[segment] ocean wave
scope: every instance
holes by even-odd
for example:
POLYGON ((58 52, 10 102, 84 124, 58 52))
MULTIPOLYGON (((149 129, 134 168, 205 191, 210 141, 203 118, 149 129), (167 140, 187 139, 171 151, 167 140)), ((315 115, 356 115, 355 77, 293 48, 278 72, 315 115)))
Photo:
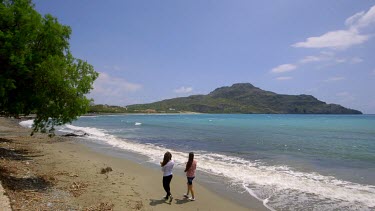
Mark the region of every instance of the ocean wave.
MULTIPOLYGON (((259 200, 270 210, 288 209, 303 209, 310 208, 313 210, 332 210, 336 209, 343 210, 370 210, 375 208, 375 186, 369 185, 365 185, 337 179, 331 176, 326 176, 313 172, 303 172, 297 171, 287 166, 270 166, 265 164, 260 161, 250 161, 242 158, 204 151, 195 152, 195 156, 198 161, 199 170, 204 172, 222 177, 229 181, 232 185, 240 187, 259 200)), ((88 127, 80 127, 71 125, 60 128, 60 132, 67 132, 82 131, 89 134, 85 139, 106 144, 116 148, 134 152, 148 157, 150 162, 158 164, 166 150, 171 152, 175 161, 177 166, 184 167, 187 157, 187 153, 152 144, 142 144, 123 139, 110 134, 107 130, 88 127)), ((30 120, 20 125, 27 127, 30 125, 30 120)))

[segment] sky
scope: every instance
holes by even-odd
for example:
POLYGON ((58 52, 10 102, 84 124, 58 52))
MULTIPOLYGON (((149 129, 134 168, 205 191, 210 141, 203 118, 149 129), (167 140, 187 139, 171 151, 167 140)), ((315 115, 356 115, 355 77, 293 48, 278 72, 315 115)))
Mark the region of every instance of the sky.
POLYGON ((281 94, 308 94, 328 103, 334 103, 375 115, 375 0, 354 0, 338 1, 316 0, 265 0, 261 1, 235 0, 192 0, 188 1, 164 0, 110 0, 106 1, 92 0, 34 0, 35 9, 42 14, 51 14, 56 17, 60 23, 71 26, 70 48, 74 56, 91 64, 100 75, 94 84, 94 88, 88 96, 97 104, 104 104, 125 106, 131 104, 148 103, 170 98, 209 93, 218 87, 229 86, 235 83, 250 83, 259 88, 281 94))

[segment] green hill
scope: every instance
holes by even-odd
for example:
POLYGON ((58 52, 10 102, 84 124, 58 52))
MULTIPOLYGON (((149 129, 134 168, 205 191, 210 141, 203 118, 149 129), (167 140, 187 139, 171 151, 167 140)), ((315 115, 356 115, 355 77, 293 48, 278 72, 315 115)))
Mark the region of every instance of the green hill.
POLYGON ((128 111, 126 107, 115 106, 107 105, 97 104, 99 105, 90 105, 90 107, 88 111, 89 114, 108 113, 128 113, 128 111))
POLYGON ((140 104, 128 106, 128 112, 141 112, 145 111, 164 112, 189 112, 212 113, 258 113, 303 114, 362 114, 360 111, 349 109, 337 104, 327 104, 310 95, 288 95, 278 94, 255 87, 249 83, 239 83, 231 86, 218 88, 207 95, 194 95, 187 97, 183 97, 165 100, 148 104, 140 104))

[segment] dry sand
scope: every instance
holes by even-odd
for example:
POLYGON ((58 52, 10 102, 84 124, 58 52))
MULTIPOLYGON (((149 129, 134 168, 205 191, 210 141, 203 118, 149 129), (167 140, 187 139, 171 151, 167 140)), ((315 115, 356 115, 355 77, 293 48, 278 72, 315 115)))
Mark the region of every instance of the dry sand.
POLYGON ((9 199, 5 194, 5 192, 0 182, 0 210, 3 211, 9 211, 11 210, 10 205, 9 199))
MULTIPOLYGON (((13 210, 155 210, 171 210, 175 211, 182 210, 210 210, 214 211, 227 210, 235 211, 250 210, 211 191, 199 184, 199 177, 194 184, 197 200, 192 202, 183 198, 182 194, 186 192, 186 182, 184 176, 174 175, 171 186, 174 199, 170 204, 161 198, 165 195, 162 185, 162 175, 161 171, 143 166, 132 161, 103 154, 96 152, 81 144, 74 138, 59 137, 49 138, 45 135, 38 134, 31 137, 29 129, 22 128, 17 124, 19 120, 0 118, 0 179, 9 198, 13 210), (103 175, 101 171, 109 166, 113 170, 103 175)), ((254 209, 261 209, 259 203, 254 205, 254 209)))

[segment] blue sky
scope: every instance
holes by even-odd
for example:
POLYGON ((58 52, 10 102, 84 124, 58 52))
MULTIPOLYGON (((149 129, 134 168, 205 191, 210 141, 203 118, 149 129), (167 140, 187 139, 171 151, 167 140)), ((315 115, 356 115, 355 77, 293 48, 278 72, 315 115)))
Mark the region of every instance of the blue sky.
POLYGON ((88 61, 100 74, 90 95, 98 103, 117 105, 126 105, 138 103, 147 103, 174 97, 188 96, 194 94, 207 94, 216 88, 242 82, 248 82, 262 89, 282 94, 310 94, 327 103, 335 103, 367 113, 375 113, 375 1, 359 0, 336 1, 316 0, 303 1, 297 0, 252 1, 244 0, 196 0, 192 1, 160 0, 135 0, 131 1, 119 0, 100 1, 94 0, 66 0, 62 1, 34 0, 37 11, 43 14, 49 13, 58 18, 60 23, 71 26, 73 30, 70 41, 72 53, 76 57, 88 61))

